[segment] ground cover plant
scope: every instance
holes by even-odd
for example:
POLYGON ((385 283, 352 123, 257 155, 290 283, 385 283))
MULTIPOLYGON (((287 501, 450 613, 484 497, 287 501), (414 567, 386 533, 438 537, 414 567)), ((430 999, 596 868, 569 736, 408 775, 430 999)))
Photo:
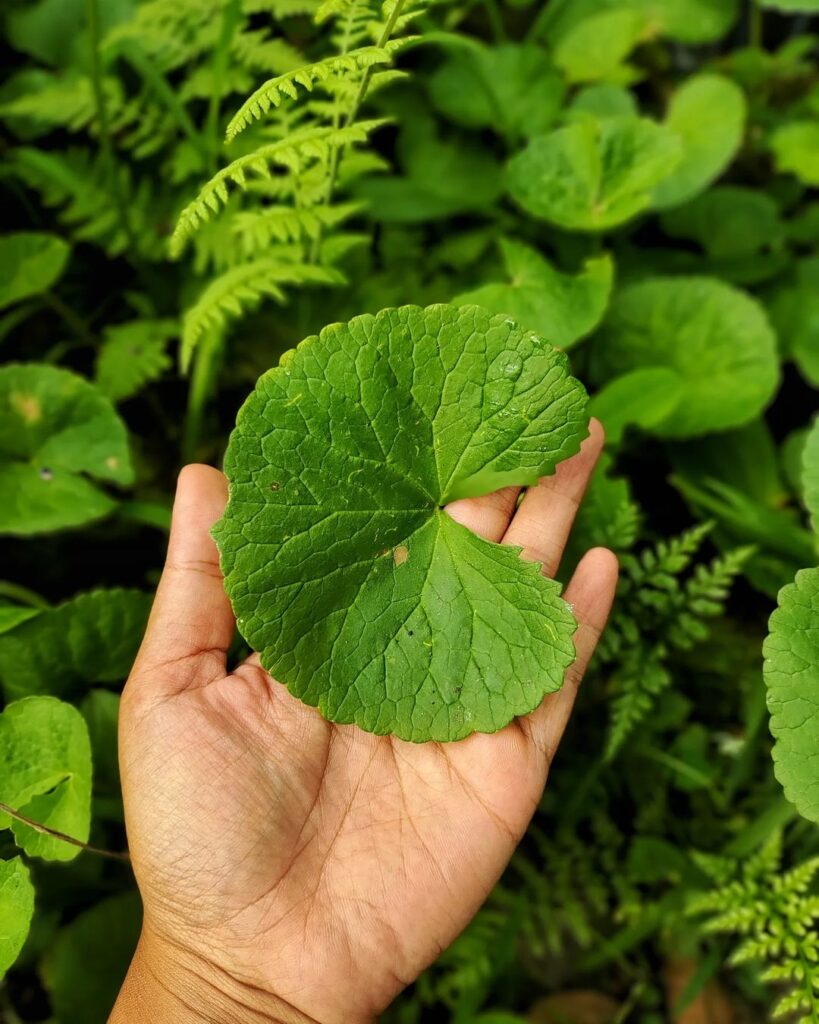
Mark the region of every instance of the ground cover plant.
MULTIPOLYGON (((127 862, 116 758, 117 696, 137 648, 162 560, 175 473, 185 459, 221 463, 237 411, 260 378, 304 337, 327 348, 378 325, 414 358, 425 387, 445 388, 417 341, 423 316, 437 318, 440 350, 467 351, 468 325, 499 331, 499 388, 526 372, 537 337, 540 379, 585 399, 543 425, 535 455, 500 444, 472 466, 468 457, 415 507, 418 529, 439 530, 441 502, 549 470, 581 440, 587 414, 604 422, 608 449, 579 515, 562 574, 593 544, 609 545, 621 559, 619 596, 535 820, 506 874, 470 927, 387 1013, 392 1021, 537 1022, 819 1021, 817 701, 819 681, 819 198, 819 7, 814 0, 464 0, 208 0, 15 0, 4 7, 0 269, 0 683, 0 955, 2 1019, 13 1022, 103 1023, 139 932, 139 903, 127 862)), ((242 603, 241 549, 231 549, 231 511, 219 529, 234 604, 242 603)), ((311 348, 303 346, 275 372, 285 413, 311 348)), ((288 523, 288 481, 272 474, 264 481, 272 522, 288 523)), ((255 646, 291 652, 262 619, 242 630, 255 646)), ((388 560, 412 570, 406 528, 383 540, 388 560)), ((432 714, 418 735, 400 712, 361 723, 428 738, 432 714)), ((251 464, 236 446, 226 468, 239 476, 251 464)), ((423 483, 431 458, 425 445, 411 461, 423 483)), ((356 486, 383 495, 386 484, 363 473, 356 486)), ((531 580, 567 615, 548 580, 531 580)), ((456 739, 462 720, 442 726, 441 739, 456 739)), ((560 659, 540 692, 558 683, 560 659)), ((313 393, 314 419, 329 407, 313 393)))

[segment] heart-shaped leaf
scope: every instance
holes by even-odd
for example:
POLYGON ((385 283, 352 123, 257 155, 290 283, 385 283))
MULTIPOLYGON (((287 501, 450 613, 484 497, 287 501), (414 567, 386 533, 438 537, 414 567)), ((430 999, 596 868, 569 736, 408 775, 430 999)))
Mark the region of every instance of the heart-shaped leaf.
POLYGON ((242 634, 261 656, 262 664, 300 699, 319 708, 328 719, 411 740, 455 740, 476 731, 491 732, 537 707, 545 694, 558 688, 573 656, 574 621, 557 585, 512 549, 483 541, 451 519, 441 506, 454 499, 487 493, 507 484, 531 484, 577 450, 587 431, 585 391, 567 372, 565 356, 509 319, 472 307, 394 308, 326 328, 283 357, 279 366, 265 373, 241 411, 224 461, 231 492, 224 518, 214 527, 227 587, 242 634))
MULTIPOLYGON (((52 697, 30 697, 9 704, 0 715, 0 801, 33 820, 82 841, 87 841, 90 824, 91 781, 91 753, 87 727, 81 713, 71 705, 52 697)), ((78 847, 38 831, 0 812, 0 828, 11 827, 17 843, 28 855, 63 861, 73 859, 79 852, 78 847)))
POLYGON ((86 380, 66 370, 47 365, 28 364, 0 367, 0 491, 5 497, 0 509, 0 533, 27 535, 81 524, 106 515, 114 508, 114 501, 87 478, 127 485, 133 478, 125 428, 108 399, 86 380))
POLYGON ((500 246, 510 283, 491 283, 457 296, 453 301, 457 305, 479 305, 494 313, 504 313, 512 317, 522 326, 538 332, 559 348, 566 349, 595 328, 602 317, 607 304, 613 277, 613 265, 610 257, 606 255, 589 259, 577 276, 558 272, 535 248, 513 240, 501 239, 500 246))

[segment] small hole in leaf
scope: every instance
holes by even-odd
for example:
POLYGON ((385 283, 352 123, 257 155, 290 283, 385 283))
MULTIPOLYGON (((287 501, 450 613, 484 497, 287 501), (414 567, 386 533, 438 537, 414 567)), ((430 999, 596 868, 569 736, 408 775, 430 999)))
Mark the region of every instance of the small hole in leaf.
POLYGON ((413 636, 414 634, 413 630, 408 630, 408 636, 413 636))

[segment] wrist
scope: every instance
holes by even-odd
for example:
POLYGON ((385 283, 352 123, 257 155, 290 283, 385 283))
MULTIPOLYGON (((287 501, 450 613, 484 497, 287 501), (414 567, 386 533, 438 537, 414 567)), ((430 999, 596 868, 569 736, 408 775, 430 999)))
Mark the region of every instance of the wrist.
POLYGON ((211 963, 189 952, 158 942, 144 930, 108 1024, 321 1024, 273 994, 242 983, 211 963))

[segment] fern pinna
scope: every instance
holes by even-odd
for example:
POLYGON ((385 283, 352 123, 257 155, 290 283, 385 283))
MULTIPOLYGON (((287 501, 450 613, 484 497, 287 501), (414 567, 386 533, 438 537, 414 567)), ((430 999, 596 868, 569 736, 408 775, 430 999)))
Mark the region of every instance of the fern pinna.
POLYGON ((178 256, 203 226, 219 213, 225 218, 220 231, 228 233, 245 262, 210 282, 184 316, 181 357, 183 368, 188 366, 197 343, 207 327, 221 327, 266 296, 283 303, 287 288, 344 283, 344 277, 335 264, 348 247, 329 244, 336 229, 359 209, 358 204, 336 201, 337 185, 347 183, 363 169, 354 148, 385 122, 381 120, 359 120, 359 111, 368 92, 393 80, 398 72, 386 70, 407 38, 392 38, 411 21, 412 12, 401 15, 406 0, 390 0, 378 11, 370 0, 327 0, 314 14, 317 24, 331 23, 330 42, 336 51, 314 62, 279 73, 257 88, 229 121, 225 140, 234 151, 241 146, 246 150, 213 176, 181 213, 171 240, 171 254, 178 256), (243 194, 241 204, 231 186, 243 194))

